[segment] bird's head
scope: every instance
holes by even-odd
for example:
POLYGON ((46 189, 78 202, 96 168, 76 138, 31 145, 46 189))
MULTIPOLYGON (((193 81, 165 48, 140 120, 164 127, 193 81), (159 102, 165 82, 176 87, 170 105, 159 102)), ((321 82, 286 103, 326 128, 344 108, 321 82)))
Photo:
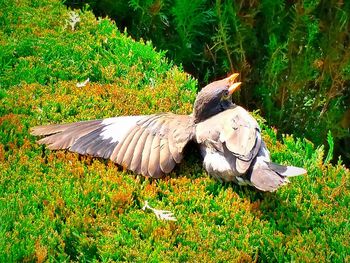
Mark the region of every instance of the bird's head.
POLYGON ((195 122, 197 123, 206 119, 227 109, 228 109, 234 105, 232 102, 232 94, 240 87, 241 83, 235 81, 239 74, 235 73, 230 76, 221 80, 216 81, 209 84, 202 89, 198 94, 195 101, 193 110, 193 114, 195 122))

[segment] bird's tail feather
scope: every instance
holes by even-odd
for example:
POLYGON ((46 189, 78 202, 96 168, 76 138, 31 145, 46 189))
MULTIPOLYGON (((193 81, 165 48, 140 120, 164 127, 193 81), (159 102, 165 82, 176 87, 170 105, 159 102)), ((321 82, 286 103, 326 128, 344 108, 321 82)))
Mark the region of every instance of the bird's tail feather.
POLYGON ((299 167, 291 166, 286 166, 279 164, 278 164, 271 162, 267 162, 268 167, 272 170, 278 173, 279 175, 287 177, 290 177, 302 175, 307 173, 308 172, 304 169, 299 167))
POLYGON ((306 174, 307 172, 305 169, 297 167, 291 166, 286 166, 269 162, 265 162, 266 165, 254 165, 251 174, 250 180, 253 185, 260 190, 272 192, 276 190, 280 187, 288 183, 289 182, 288 177, 296 176, 306 174))

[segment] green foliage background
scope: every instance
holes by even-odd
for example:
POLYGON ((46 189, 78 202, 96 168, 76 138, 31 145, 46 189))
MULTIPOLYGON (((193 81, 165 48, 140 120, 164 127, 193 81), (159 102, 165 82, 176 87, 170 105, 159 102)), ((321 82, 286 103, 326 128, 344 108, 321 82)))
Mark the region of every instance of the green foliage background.
POLYGON ((128 32, 137 39, 143 38, 152 41, 159 50, 168 50, 168 56, 184 66, 185 70, 198 78, 202 84, 235 71, 240 72, 244 85, 240 94, 235 97, 236 101, 251 109, 262 108, 262 113, 270 124, 276 126, 282 132, 294 133, 307 138, 319 145, 326 142, 327 132, 331 131, 335 141, 337 155, 342 154, 346 161, 350 161, 350 20, 350 2, 341 0, 297 0, 293 1, 281 0, 236 0, 232 1, 220 0, 213 1, 205 0, 138 0, 122 1, 68 0, 67 4, 74 6, 82 6, 87 2, 98 15, 110 15, 121 29, 127 28, 128 32))
POLYGON ((330 132, 327 137, 330 151, 325 151, 323 146, 316 147, 308 140, 285 136, 278 141, 276 129, 268 127, 262 118, 255 114, 262 126, 264 138, 276 162, 306 167, 309 175, 292 179, 292 183, 273 194, 263 194, 251 189, 217 182, 207 176, 195 151, 189 153, 184 163, 164 180, 152 181, 139 178, 109 162, 80 156, 62 151, 52 152, 35 143, 35 138, 29 135, 29 128, 38 124, 69 122, 117 115, 146 114, 162 111, 172 111, 178 113, 190 113, 197 86, 194 80, 166 59, 164 53, 155 52, 151 43, 136 42, 125 33, 121 33, 110 19, 98 19, 88 10, 75 11, 81 19, 73 29, 69 24, 71 13, 59 0, 0 0, 0 223, 0 262, 104 261, 161 262, 249 262, 253 261, 268 262, 345 262, 349 261, 350 173, 339 161, 332 165, 334 141, 330 132), (154 207, 173 211, 179 221, 173 222, 157 221, 153 213, 145 213, 141 209, 146 199, 154 207), (79 88, 75 84, 89 77, 91 81, 87 86, 79 88))

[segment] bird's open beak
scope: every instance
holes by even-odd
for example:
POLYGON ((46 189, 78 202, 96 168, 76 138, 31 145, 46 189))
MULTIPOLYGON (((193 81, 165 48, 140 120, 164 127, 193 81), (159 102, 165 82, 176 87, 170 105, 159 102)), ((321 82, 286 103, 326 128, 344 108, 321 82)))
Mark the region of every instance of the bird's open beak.
POLYGON ((230 86, 229 85, 228 90, 230 95, 237 90, 238 90, 241 84, 241 82, 235 82, 236 78, 240 75, 237 73, 232 74, 229 78, 229 82, 230 86))
POLYGON ((228 77, 229 81, 230 84, 234 83, 236 79, 239 75, 239 73, 236 73, 232 74, 232 75, 228 77))
POLYGON ((234 93, 235 91, 239 89, 239 88, 242 83, 241 82, 237 82, 233 84, 232 84, 228 89, 230 95, 234 93))

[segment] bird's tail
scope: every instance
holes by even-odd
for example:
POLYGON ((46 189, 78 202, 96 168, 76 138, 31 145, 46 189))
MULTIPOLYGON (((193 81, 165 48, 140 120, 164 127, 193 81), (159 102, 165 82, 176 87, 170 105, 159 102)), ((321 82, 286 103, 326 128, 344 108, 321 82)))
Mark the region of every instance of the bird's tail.
POLYGON ((270 162, 267 162, 260 160, 254 164, 252 168, 250 181, 254 186, 260 190, 272 192, 276 190, 280 187, 288 183, 289 182, 288 177, 296 176, 306 174, 307 172, 305 169, 297 167, 291 166, 286 166, 270 162))

